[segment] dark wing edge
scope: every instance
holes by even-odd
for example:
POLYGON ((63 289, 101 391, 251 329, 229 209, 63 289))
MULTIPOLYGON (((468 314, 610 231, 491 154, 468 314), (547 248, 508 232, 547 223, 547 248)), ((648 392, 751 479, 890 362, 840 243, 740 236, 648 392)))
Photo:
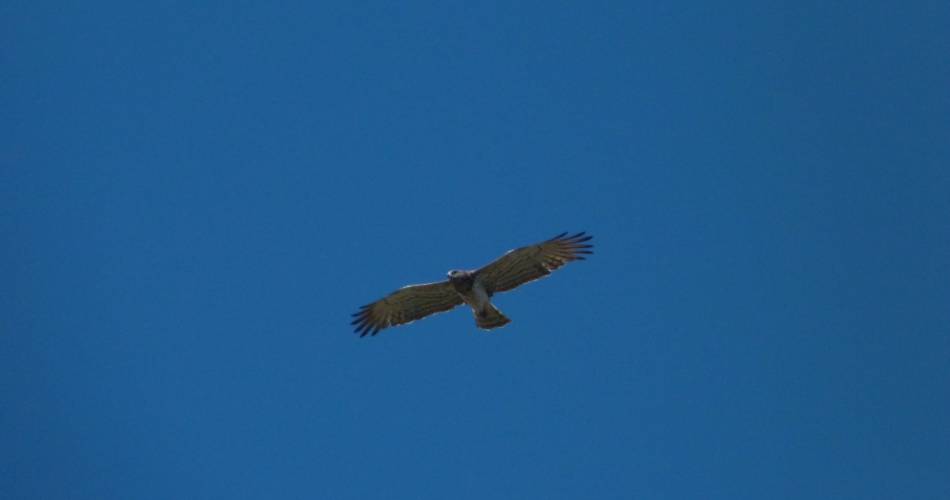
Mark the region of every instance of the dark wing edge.
POLYGON ((354 319, 349 323, 354 326, 354 332, 363 337, 368 334, 374 336, 380 331, 391 326, 406 324, 433 314, 450 310, 463 303, 462 299, 448 281, 406 286, 375 302, 361 306, 359 311, 351 315, 354 319))
POLYGON ((489 294, 510 290, 522 284, 542 278, 569 262, 577 260, 586 260, 584 256, 592 254, 593 245, 586 243, 594 237, 582 232, 570 236, 565 232, 541 243, 512 250, 476 272, 489 294))

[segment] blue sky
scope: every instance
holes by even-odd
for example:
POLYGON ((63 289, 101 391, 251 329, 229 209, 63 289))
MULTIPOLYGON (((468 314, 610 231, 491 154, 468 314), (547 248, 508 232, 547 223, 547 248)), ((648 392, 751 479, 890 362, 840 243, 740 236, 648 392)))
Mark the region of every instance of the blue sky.
POLYGON ((633 2, 316 2, 250 3, 4 2, 0 18, 0 497, 17 499, 318 498, 943 498, 950 496, 950 93, 950 8, 946 2, 737 2, 732 4, 633 2), (475 329, 470 312, 461 309, 360 340, 347 324, 355 308, 406 284, 438 280, 451 268, 476 268, 513 247, 581 229, 595 234, 596 255, 495 301, 514 322, 488 335, 475 329))

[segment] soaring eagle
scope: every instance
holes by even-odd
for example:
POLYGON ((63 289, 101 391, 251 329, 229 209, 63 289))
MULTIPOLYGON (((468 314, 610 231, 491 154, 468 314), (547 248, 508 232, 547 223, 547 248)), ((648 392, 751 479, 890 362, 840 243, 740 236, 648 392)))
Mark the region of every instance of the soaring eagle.
POLYGON ((571 236, 564 233, 541 243, 511 250, 493 262, 475 271, 449 270, 447 281, 406 286, 375 302, 360 307, 351 323, 360 336, 375 335, 383 329, 412 322, 435 313, 447 311, 464 303, 471 307, 478 327, 487 330, 506 325, 510 320, 490 302, 494 293, 507 291, 525 283, 544 277, 568 262, 584 259, 583 254, 592 254, 592 244, 584 244, 593 237, 582 232, 571 236))

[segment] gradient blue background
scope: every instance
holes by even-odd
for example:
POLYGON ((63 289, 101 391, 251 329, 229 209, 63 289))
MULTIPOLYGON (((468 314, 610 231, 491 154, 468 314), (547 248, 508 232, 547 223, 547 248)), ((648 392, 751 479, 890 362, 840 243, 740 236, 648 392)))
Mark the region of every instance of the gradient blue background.
POLYGON ((950 5, 946 2, 681 2, 408 2, 154 3, 150 4, 7 1, 0 8, 0 497, 15 499, 326 498, 950 498, 950 5), (593 258, 496 300, 514 323, 489 335, 476 330, 469 311, 459 310, 361 340, 350 333, 348 313, 402 285, 441 279, 448 268, 480 266, 512 247, 580 229, 595 234, 593 258))

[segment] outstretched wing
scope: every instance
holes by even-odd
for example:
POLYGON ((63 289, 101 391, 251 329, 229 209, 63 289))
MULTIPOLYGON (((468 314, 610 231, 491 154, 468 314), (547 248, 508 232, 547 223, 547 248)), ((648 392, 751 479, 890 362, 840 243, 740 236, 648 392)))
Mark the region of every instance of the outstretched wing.
POLYGON ((406 286, 375 302, 362 306, 359 312, 352 315, 355 319, 350 323, 356 327, 354 331, 362 337, 368 334, 375 335, 382 329, 411 322, 423 318, 432 314, 449 310, 464 302, 448 281, 434 283, 406 286))
POLYGON ((584 260, 583 254, 592 254, 592 245, 584 243, 593 238, 582 232, 572 236, 563 233, 545 242, 512 250, 493 262, 476 271, 476 275, 489 294, 510 290, 520 285, 543 277, 567 263, 576 260, 584 260))

